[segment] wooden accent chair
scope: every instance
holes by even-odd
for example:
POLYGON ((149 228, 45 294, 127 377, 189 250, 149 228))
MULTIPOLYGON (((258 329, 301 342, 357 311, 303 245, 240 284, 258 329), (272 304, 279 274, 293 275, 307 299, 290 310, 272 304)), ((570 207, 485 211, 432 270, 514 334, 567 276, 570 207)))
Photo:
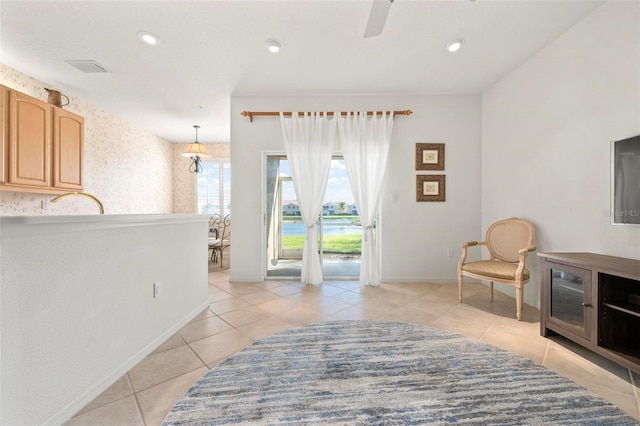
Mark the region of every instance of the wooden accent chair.
POLYGON ((493 283, 497 282, 514 285, 516 290, 516 318, 520 321, 523 299, 523 285, 529 281, 530 274, 525 264, 528 253, 537 249, 534 244, 535 230, 533 224, 515 217, 493 223, 487 231, 485 241, 478 242, 474 241, 465 242, 462 247, 462 254, 458 266, 459 303, 463 301, 463 276, 466 276, 490 282, 491 296, 493 302, 493 283), (489 260, 466 262, 467 248, 476 246, 487 246, 491 256, 489 260))

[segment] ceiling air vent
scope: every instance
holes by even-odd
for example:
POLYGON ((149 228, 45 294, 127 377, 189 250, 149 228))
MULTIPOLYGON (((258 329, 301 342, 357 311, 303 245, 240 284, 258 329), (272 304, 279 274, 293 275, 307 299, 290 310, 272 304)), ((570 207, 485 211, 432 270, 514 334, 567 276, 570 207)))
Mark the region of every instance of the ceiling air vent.
POLYGON ((95 61, 91 60, 66 60, 65 62, 69 64, 82 72, 87 73, 109 73, 109 71, 101 65, 95 61))

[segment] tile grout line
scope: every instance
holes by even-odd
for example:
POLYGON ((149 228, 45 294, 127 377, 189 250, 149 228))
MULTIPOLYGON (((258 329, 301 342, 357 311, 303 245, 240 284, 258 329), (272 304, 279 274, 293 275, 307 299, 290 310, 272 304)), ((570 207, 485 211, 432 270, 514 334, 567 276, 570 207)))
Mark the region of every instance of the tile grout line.
POLYGON ((136 408, 137 406, 138 413, 144 425, 147 425, 147 422, 145 420, 140 403, 138 399, 137 391, 136 393, 134 389, 134 391, 133 396, 136 403, 136 408))
POLYGON ((550 349, 551 344, 551 340, 547 339, 545 353, 544 353, 541 365, 544 366, 545 366, 550 349))
MULTIPOLYGON (((136 402, 137 407, 141 418, 145 426, 153 426, 148 424, 144 417, 140 403, 138 399, 138 394, 146 391, 155 387, 176 379, 182 376, 193 372, 203 367, 207 369, 207 372, 210 371, 208 365, 201 360, 194 351, 195 356, 204 364, 201 366, 196 368, 182 373, 176 376, 169 378, 151 386, 147 388, 136 391, 134 390, 133 396, 136 402)), ((185 346, 189 346, 189 348, 193 351, 187 343, 185 343, 185 346)))
MULTIPOLYGON (((204 361, 195 351, 190 345, 190 343, 185 343, 186 345, 198 359, 208 371, 212 370, 208 367, 208 364, 204 362, 204 361)), ((196 370, 191 370, 194 371, 196 370)), ((201 368, 200 366, 199 368, 201 368)))
POLYGON ((640 413, 640 396, 638 393, 637 385, 633 373, 630 369, 627 369, 627 370, 632 388, 633 393, 636 400, 636 404, 638 409, 639 415, 640 413))

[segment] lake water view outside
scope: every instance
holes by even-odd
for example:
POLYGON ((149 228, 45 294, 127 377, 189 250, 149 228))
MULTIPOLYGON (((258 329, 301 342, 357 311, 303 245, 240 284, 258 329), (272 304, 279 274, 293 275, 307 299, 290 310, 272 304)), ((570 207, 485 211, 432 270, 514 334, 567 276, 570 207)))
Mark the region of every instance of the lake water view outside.
MULTIPOLYGON (((359 216, 347 216, 343 218, 323 218, 323 231, 324 235, 340 235, 356 233, 361 233, 361 226, 359 226, 359 216), (357 220, 357 224, 353 223, 357 220)), ((305 230, 305 226, 301 219, 284 219, 283 220, 283 227, 282 236, 289 236, 304 235, 305 230)))

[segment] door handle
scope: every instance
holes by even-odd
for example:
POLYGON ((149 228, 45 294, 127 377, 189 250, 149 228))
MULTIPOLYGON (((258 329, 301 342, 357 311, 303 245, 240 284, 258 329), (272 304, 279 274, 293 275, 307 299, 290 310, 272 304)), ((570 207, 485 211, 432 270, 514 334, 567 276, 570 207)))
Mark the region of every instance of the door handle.
POLYGON ((586 303, 585 303, 580 304, 584 307, 592 307, 592 304, 586 303))

